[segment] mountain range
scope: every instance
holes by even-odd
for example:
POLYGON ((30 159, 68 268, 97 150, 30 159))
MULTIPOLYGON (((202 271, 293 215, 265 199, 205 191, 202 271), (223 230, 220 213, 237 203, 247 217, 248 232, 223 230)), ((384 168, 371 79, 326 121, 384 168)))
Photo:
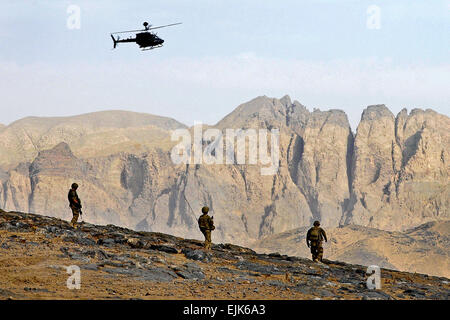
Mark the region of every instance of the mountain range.
MULTIPOLYGON (((280 234, 286 237, 286 250, 293 250, 289 239, 300 230, 304 232, 314 220, 321 220, 322 227, 352 233, 351 237, 357 237, 371 230, 380 230, 389 238, 393 234, 408 234, 411 229, 431 223, 443 224, 448 232, 449 208, 449 169, 450 117, 428 109, 401 110, 396 116, 383 104, 365 107, 355 133, 351 130, 346 113, 340 110, 310 111, 300 103, 285 96, 280 99, 261 96, 239 106, 215 125, 206 127, 220 129, 279 129, 279 168, 275 175, 261 175, 261 164, 174 164, 171 158, 171 150, 177 141, 171 141, 171 132, 176 129, 195 130, 173 119, 146 114, 122 111, 105 111, 76 116, 51 118, 29 117, 0 128, 0 207, 6 210, 44 214, 68 220, 71 215, 67 200, 67 193, 73 181, 80 185, 78 192, 83 204, 84 219, 97 224, 114 224, 137 230, 162 232, 178 236, 202 239, 196 222, 202 206, 209 205, 216 224, 212 242, 229 242, 241 245, 251 243, 263 250, 274 246, 272 238, 280 234)), ((441 254, 448 264, 449 250, 442 247, 441 254)), ((402 268, 406 264, 390 264, 402 268)))

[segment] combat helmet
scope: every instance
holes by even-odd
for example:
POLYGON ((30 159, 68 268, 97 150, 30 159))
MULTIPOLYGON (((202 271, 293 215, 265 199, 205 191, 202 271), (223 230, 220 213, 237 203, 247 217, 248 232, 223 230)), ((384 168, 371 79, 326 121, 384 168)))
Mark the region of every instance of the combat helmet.
POLYGON ((209 212, 209 208, 207 206, 203 206, 205 207, 202 207, 201 211, 203 212, 201 213, 207 214, 209 212))
POLYGON ((320 222, 316 220, 317 221, 314 221, 313 225, 318 227, 319 225, 320 227, 320 222))

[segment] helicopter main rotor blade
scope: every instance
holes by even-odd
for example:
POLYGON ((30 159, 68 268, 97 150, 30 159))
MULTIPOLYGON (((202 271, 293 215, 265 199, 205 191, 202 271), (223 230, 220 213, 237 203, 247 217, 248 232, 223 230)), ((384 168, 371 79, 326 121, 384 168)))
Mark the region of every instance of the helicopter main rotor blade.
POLYGON ((142 31, 142 29, 140 30, 132 30, 128 31, 116 32, 110 34, 114 34, 127 33, 136 32, 148 31, 144 29, 142 31))
POLYGON ((165 27, 177 25, 182 24, 181 21, 180 23, 176 23, 167 25, 160 26, 148 28, 148 30, 151 30, 165 27))

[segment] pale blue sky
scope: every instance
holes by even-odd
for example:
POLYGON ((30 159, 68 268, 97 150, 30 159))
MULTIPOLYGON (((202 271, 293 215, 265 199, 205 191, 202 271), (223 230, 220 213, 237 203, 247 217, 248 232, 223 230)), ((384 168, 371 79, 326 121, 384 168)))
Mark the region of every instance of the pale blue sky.
POLYGON ((60 116, 112 109, 128 110, 169 116, 190 125, 196 120, 214 124, 241 103, 260 95, 279 97, 288 94, 312 110, 338 108, 346 111, 354 129, 366 105, 384 103, 395 113, 402 108, 431 108, 448 115, 450 108, 450 4, 450 0, 366 1, 362 0, 268 1, 245 0, 209 1, 204 0, 124 1, 105 0, 77 1, 1 0, 0 5, 0 123, 6 124, 26 116, 60 116), (141 28, 143 20, 156 25, 184 22, 178 26, 158 30, 158 35, 166 41, 164 47, 142 53, 135 44, 121 44, 113 51, 109 32, 141 28), (66 26, 68 5, 78 5, 81 10, 81 29, 69 30, 66 26), (367 29, 368 9, 372 4, 380 7, 380 29, 367 29))

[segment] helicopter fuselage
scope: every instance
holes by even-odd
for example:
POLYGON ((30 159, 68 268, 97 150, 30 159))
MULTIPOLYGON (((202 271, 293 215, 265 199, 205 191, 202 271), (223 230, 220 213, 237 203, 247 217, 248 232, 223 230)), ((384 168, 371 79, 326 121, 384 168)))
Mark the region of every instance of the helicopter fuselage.
POLYGON ((162 45, 164 42, 164 40, 160 38, 156 35, 149 32, 144 32, 136 34, 135 42, 142 48, 150 47, 155 46, 162 45))
POLYGON ((150 32, 140 32, 142 33, 137 33, 135 38, 131 37, 126 39, 114 38, 112 34, 111 36, 114 42, 114 47, 115 49, 117 43, 134 42, 139 45, 140 48, 144 48, 145 51, 147 49, 145 48, 151 49, 157 47, 161 47, 164 42, 165 41, 157 36, 157 35, 150 32))

